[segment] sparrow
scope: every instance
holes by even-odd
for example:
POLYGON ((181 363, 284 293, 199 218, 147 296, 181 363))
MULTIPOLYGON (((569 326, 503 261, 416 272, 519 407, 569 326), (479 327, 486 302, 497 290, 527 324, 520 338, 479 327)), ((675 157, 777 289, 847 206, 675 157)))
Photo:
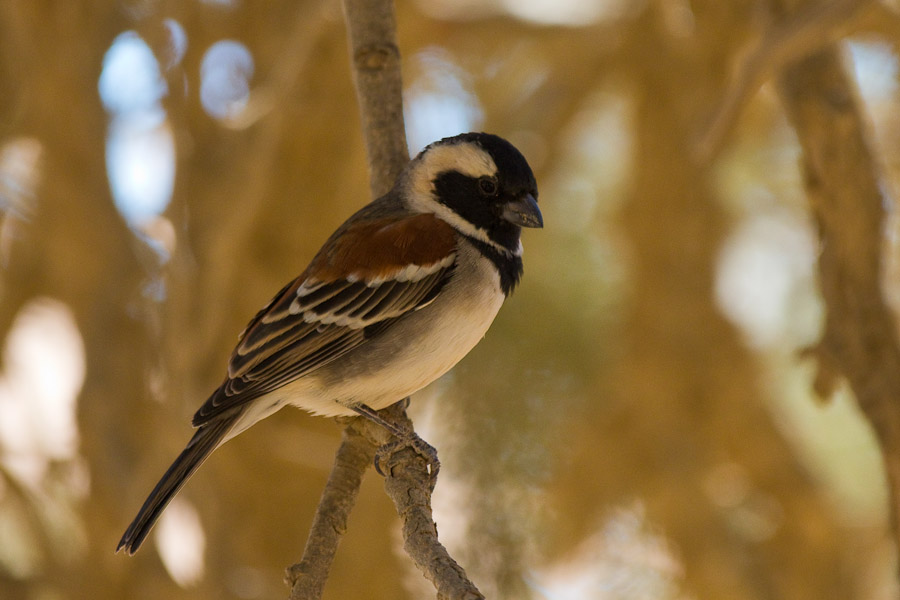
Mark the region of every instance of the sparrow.
POLYGON ((286 285, 245 327, 230 358, 225 379, 193 416, 194 435, 157 484, 116 547, 134 555, 171 499, 216 448, 288 404, 325 417, 364 415, 390 427, 376 412, 412 395, 447 372, 483 338, 506 297, 513 291, 523 274, 521 227, 542 228, 535 177, 524 156, 508 141, 489 133, 467 133, 433 142, 408 163, 389 192, 360 209, 331 235, 301 275, 286 285))

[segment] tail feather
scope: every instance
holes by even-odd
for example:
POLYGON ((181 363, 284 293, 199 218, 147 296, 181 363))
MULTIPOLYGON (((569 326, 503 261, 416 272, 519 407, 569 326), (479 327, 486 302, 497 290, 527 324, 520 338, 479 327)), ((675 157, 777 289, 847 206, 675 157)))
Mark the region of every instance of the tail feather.
POLYGON ((122 537, 115 552, 124 550, 131 556, 138 550, 167 505, 191 476, 207 458, 225 439, 238 417, 239 413, 206 424, 199 428, 181 453, 159 481, 122 537))

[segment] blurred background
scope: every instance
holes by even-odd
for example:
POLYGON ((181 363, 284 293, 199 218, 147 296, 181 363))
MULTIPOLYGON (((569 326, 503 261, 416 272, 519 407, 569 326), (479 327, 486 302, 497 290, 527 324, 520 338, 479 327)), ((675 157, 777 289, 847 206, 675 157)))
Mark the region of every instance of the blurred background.
MULTIPOLYGON (((887 531, 886 494, 878 448, 846 385, 826 400, 811 391, 816 366, 799 354, 819 336, 824 308, 816 284, 817 241, 804 197, 798 144, 770 82, 754 93, 715 155, 697 162, 692 151, 723 95, 737 61, 773 24, 764 0, 399 0, 397 8, 410 151, 463 130, 487 130, 508 138, 526 154, 538 177, 545 230, 524 232, 526 275, 483 342, 452 373, 414 397, 410 411, 420 434, 439 449, 443 467, 433 503, 441 538, 488 598, 548 600, 612 599, 895 599, 896 551, 887 531)), ((153 485, 191 435, 190 416, 221 379, 238 332, 275 291, 299 273, 333 228, 369 199, 365 159, 340 4, 334 0, 10 0, 0 3, 0 595, 10 599, 286 598, 283 569, 298 559, 341 432, 334 422, 286 409, 220 449, 179 494, 138 556, 114 555, 115 544, 153 485)), ((894 307, 900 302, 900 266, 893 190, 900 166, 897 6, 885 1, 863 15, 840 45, 885 178, 885 296, 894 307)), ((398 520, 376 474, 369 473, 329 580, 325 598, 434 598, 434 592, 401 551, 398 520)))

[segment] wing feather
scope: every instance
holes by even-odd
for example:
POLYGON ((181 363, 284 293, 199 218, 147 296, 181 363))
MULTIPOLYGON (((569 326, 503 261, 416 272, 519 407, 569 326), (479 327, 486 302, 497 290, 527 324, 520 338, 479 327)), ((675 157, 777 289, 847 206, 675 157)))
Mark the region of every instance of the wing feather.
POLYGON ((364 299, 369 297, 372 289, 360 282, 352 284, 339 293, 332 296, 326 300, 312 304, 305 302, 300 303, 300 308, 321 318, 334 318, 341 315, 344 308, 348 306, 352 307, 353 303, 357 301, 362 297, 364 299))
POLYGON ((393 287, 386 282, 372 289, 375 291, 371 296, 357 306, 346 315, 352 319, 360 318, 364 318, 392 291, 393 287))

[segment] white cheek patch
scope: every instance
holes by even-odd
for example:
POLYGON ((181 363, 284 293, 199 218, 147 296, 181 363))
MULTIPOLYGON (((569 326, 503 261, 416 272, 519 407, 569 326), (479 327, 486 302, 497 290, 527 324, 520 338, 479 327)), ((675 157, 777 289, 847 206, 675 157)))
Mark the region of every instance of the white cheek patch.
POLYGON ((414 209, 439 214, 438 204, 433 198, 433 183, 439 174, 448 171, 455 171, 467 176, 475 178, 495 175, 497 168, 495 163, 489 154, 474 143, 466 142, 465 143, 434 146, 426 151, 412 170, 409 181, 411 189, 410 199, 414 209))

